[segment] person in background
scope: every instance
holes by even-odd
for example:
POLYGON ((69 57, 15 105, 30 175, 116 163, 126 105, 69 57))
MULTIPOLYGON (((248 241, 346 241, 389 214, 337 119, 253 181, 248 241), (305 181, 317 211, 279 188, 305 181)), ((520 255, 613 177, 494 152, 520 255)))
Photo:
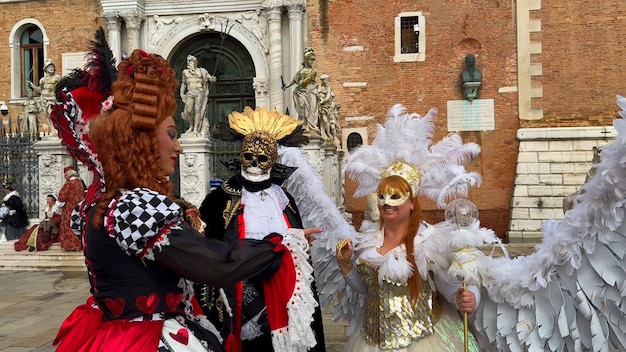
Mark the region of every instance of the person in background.
POLYGON ((77 307, 63 323, 54 342, 58 352, 93 351, 143 352, 186 351, 223 351, 222 340, 213 324, 202 314, 192 289, 194 281, 221 286, 259 274, 270 282, 283 280, 282 274, 275 271, 283 261, 292 258, 291 250, 281 243, 291 237, 304 241, 308 230, 295 229, 284 236, 270 234, 258 240, 242 242, 235 248, 203 236, 185 221, 185 211, 175 200, 169 176, 173 175, 182 148, 178 141, 178 132, 173 116, 176 111, 175 89, 178 83, 168 61, 156 54, 135 50, 119 65, 109 91, 107 82, 99 84, 100 96, 94 95, 89 80, 107 80, 97 75, 105 71, 94 60, 100 56, 112 57, 102 28, 97 32, 88 67, 98 67, 79 80, 85 84, 70 91, 57 86, 63 99, 56 107, 54 121, 64 144, 70 153, 94 172, 93 183, 89 186, 86 198, 72 215, 72 229, 81 234, 92 293, 86 304, 77 307), (89 135, 72 133, 83 128, 89 123, 89 135), (99 109, 100 104, 105 100, 109 102, 99 109))
POLYGON ((18 239, 21 236, 26 232, 29 221, 28 220, 28 215, 25 206, 19 193, 16 191, 15 186, 12 182, 7 182, 2 185, 5 191, 5 195, 3 199, 3 205, 7 207, 8 212, 2 221, 2 226, 4 226, 6 239, 9 241, 18 239))
POLYGON ((49 194, 46 198, 46 204, 43 209, 43 218, 37 225, 33 225, 28 231, 24 233, 14 245, 16 251, 28 250, 29 251, 41 251, 49 249, 52 244, 58 241, 58 227, 60 223, 60 214, 56 205, 57 197, 53 194, 49 194))
POLYGON ((68 251, 77 251, 82 249, 81 241, 79 237, 74 233, 70 227, 71 214, 74 209, 85 197, 84 192, 85 190, 83 181, 79 177, 77 173, 72 166, 64 167, 64 176, 66 181, 60 189, 57 205, 60 209, 61 213, 61 221, 59 229, 59 239, 62 249, 68 251))

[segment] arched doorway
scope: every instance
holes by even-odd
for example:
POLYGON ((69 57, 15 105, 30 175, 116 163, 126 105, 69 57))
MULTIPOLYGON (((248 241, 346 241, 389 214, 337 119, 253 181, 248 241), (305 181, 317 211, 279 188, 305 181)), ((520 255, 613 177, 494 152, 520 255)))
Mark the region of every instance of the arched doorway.
MULTIPOLYGON (((211 74, 217 76, 217 82, 211 84, 206 115, 212 132, 219 123, 227 123, 228 114, 233 111, 242 111, 245 105, 255 108, 255 96, 252 84, 253 79, 256 75, 252 58, 246 48, 238 41, 221 33, 214 32, 206 33, 201 32, 187 38, 180 42, 169 59, 171 66, 176 71, 179 81, 187 63, 186 59, 189 54, 197 57, 199 67, 204 67, 211 74)), ((214 155, 212 168, 214 177, 224 179, 230 177, 229 171, 225 169, 221 162, 233 159, 239 152, 239 143, 221 141, 213 138, 214 146, 214 155)), ((180 92, 177 92, 178 108, 175 118, 179 131, 185 131, 188 127, 187 122, 182 120, 181 113, 184 107, 180 98, 180 92)), ((179 185, 178 173, 171 178, 174 184, 179 185)))

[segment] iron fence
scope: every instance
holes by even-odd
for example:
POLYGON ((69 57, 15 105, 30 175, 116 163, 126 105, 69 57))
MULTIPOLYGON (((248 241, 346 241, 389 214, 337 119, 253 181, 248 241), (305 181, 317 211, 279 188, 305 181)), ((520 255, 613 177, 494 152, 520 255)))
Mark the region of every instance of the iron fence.
POLYGON ((41 139, 37 129, 31 130, 28 125, 23 128, 20 125, 14 127, 10 119, 7 124, 2 123, 2 129, 0 132, 0 181, 5 182, 13 182, 25 205, 30 218, 37 218, 39 215, 39 196, 38 157, 34 147, 34 143, 41 139))

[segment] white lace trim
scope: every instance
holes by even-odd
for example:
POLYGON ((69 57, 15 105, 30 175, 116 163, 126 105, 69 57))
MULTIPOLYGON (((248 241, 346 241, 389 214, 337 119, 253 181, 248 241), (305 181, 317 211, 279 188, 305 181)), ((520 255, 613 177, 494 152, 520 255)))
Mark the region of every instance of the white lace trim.
POLYGON ((293 259, 296 272, 296 283, 292 297, 287 306, 289 322, 287 327, 271 331, 272 340, 273 346, 275 351, 295 352, 305 352, 316 345, 315 336, 311 327, 314 312, 318 304, 314 297, 311 287, 313 280, 313 269, 308 260, 309 257, 308 252, 309 246, 307 241, 304 237, 302 230, 296 229, 289 229, 283 240, 283 244, 290 252, 293 259))

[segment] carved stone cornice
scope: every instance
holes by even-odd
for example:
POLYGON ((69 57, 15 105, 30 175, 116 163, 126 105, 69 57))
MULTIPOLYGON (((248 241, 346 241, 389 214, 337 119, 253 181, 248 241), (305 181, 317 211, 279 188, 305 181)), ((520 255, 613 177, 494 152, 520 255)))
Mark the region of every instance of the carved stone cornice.
POLYGON ((284 6, 293 7, 299 7, 303 8, 306 7, 306 0, 284 0, 283 3, 284 6))
POLYGON ((275 8, 279 8, 283 6, 284 5, 284 1, 282 0, 265 0, 263 3, 262 7, 268 9, 275 8))

